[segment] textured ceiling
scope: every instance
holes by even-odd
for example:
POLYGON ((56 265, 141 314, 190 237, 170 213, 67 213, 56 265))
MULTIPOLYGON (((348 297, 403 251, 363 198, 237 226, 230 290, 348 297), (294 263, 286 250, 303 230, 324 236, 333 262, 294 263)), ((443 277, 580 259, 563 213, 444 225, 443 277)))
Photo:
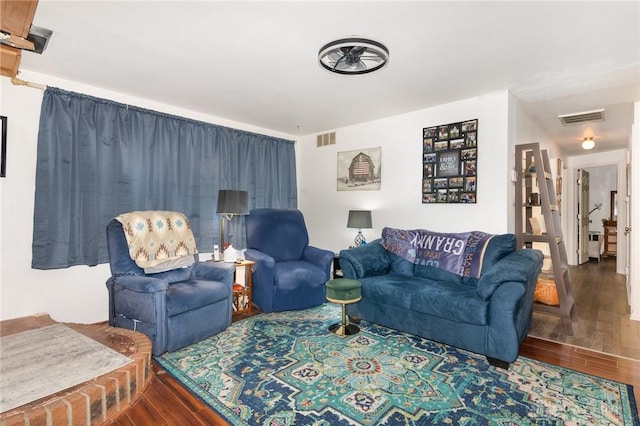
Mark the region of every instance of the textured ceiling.
POLYGON ((640 2, 631 2, 351 2, 290 2, 78 1, 40 0, 33 24, 54 31, 44 54, 23 53, 21 68, 97 86, 293 135, 311 134, 506 89, 518 97, 567 154, 580 153, 580 140, 584 132, 594 131, 598 149, 626 148, 630 133, 634 101, 640 100, 640 2), (390 50, 390 64, 378 73, 358 76, 337 76, 320 68, 316 56, 319 48, 331 40, 354 35, 369 37, 384 42, 390 50), (567 127, 561 125, 556 115, 592 110, 606 107, 606 121, 567 127))

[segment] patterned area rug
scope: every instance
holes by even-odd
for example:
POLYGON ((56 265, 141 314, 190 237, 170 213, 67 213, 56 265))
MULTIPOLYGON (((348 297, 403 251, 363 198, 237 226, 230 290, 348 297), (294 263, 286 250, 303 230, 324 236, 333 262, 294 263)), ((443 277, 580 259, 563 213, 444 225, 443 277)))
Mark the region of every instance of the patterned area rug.
POLYGON ((234 425, 426 425, 430 424, 473 425, 497 424, 514 425, 640 425, 631 386, 603 379, 521 357, 507 371, 490 366, 482 356, 362 321, 359 334, 342 338, 328 332, 327 328, 341 318, 339 306, 326 304, 316 308, 304 311, 263 314, 235 323, 222 333, 194 345, 156 358, 165 369, 234 425))

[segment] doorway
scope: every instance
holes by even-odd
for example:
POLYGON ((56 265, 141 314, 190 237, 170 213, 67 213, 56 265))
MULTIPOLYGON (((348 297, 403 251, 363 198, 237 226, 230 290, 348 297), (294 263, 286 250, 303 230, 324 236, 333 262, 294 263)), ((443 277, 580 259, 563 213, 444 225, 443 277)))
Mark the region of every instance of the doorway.
POLYGON ((603 258, 617 257, 617 236, 615 235, 617 227, 617 214, 615 202, 612 205, 612 194, 617 194, 618 182, 618 171, 616 165, 607 165, 603 166, 589 167, 581 169, 589 175, 588 198, 588 203, 586 211, 586 229, 589 239, 588 257, 585 261, 599 261, 603 258))
POLYGON ((576 182, 578 187, 577 189, 578 197, 577 213, 578 259, 578 264, 583 264, 589 261, 590 253, 590 245, 594 236, 590 231, 590 221, 589 216, 591 212, 589 203, 590 197, 590 175, 588 171, 580 168, 577 172, 578 177, 576 182))
MULTIPOLYGON (((625 150, 614 150, 595 155, 587 154, 567 158, 563 179, 567 184, 564 188, 566 195, 565 202, 562 207, 562 216, 564 235, 567 246, 568 264, 573 265, 578 265, 578 201, 579 195, 577 183, 579 170, 585 170, 590 172, 589 212, 597 205, 602 203, 601 207, 592 212, 589 216, 589 232, 596 232, 604 238, 604 225, 602 221, 610 219, 610 195, 613 189, 619 194, 627 194, 626 172, 627 164, 627 154, 625 150)), ((626 243, 628 238, 624 234, 624 230, 627 219, 626 207, 619 205, 627 202, 618 195, 617 245, 616 262, 616 273, 625 274, 625 268, 627 253, 626 243)))

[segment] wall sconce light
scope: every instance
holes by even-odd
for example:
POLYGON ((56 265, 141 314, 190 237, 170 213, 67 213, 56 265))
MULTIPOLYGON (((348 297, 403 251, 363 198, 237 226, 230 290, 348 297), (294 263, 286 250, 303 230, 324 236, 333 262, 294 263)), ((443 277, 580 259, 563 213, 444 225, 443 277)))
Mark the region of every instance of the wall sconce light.
POLYGON ((360 229, 368 229, 372 228, 372 222, 371 211, 359 210, 351 210, 349 211, 347 227, 350 228, 355 228, 359 230, 355 238, 354 243, 356 247, 366 244, 365 238, 360 229))
POLYGON ((220 233, 221 249, 224 250, 224 258, 225 262, 235 262, 237 258, 237 253, 234 257, 233 255, 236 251, 232 246, 230 242, 227 248, 226 246, 225 237, 225 219, 231 221, 234 215, 248 215, 248 191, 232 190, 219 190, 218 195, 217 208, 216 213, 221 215, 220 233))
POLYGON ((582 143, 582 148, 586 150, 589 150, 594 148, 595 144, 593 137, 584 138, 584 139, 582 143))

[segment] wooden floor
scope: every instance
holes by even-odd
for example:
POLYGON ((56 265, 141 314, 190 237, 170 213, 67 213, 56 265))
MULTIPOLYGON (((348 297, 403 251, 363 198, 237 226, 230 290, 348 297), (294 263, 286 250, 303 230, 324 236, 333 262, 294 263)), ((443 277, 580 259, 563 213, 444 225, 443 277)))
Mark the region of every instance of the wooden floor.
MULTIPOLYGON (((575 327, 574 337, 564 336, 558 318, 535 315, 534 326, 546 333, 545 339, 526 337, 519 354, 533 359, 633 385, 636 404, 640 408, 640 361, 629 358, 637 357, 640 343, 639 323, 628 320, 628 308, 626 304, 626 290, 620 298, 620 278, 624 288, 624 277, 616 274, 614 267, 615 261, 606 260, 602 265, 590 264, 572 268, 571 274, 579 322, 575 327), (576 345, 587 341, 599 348, 597 352, 576 345), (627 358, 604 353, 604 349, 613 350, 618 348, 627 358), (559 343, 547 339, 563 339, 568 343, 559 343)), ((112 423, 119 426, 164 426, 227 425, 211 409, 190 393, 154 362, 155 378, 144 396, 127 412, 112 423)))
POLYGON ((578 322, 573 324, 573 336, 565 334, 560 319, 550 315, 534 312, 533 322, 529 335, 607 353, 640 360, 640 322, 630 320, 630 309, 628 305, 625 276, 615 272, 616 264, 616 257, 607 257, 599 263, 594 260, 579 266, 570 266, 570 274, 576 306, 578 322))

